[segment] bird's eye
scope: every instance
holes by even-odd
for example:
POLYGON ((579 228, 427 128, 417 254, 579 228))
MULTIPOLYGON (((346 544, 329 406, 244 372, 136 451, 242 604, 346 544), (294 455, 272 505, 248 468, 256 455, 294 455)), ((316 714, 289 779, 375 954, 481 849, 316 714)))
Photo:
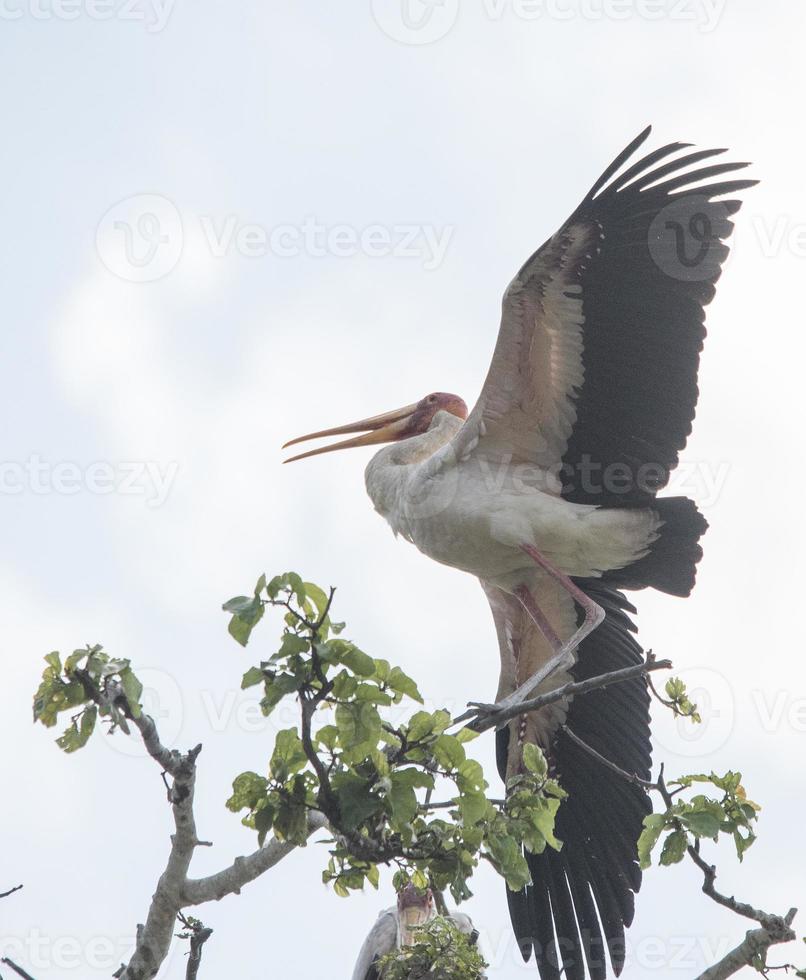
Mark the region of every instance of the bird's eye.
POLYGON ((432 404, 436 402, 437 400, 437 396, 433 394, 429 396, 428 397, 428 402, 432 404))

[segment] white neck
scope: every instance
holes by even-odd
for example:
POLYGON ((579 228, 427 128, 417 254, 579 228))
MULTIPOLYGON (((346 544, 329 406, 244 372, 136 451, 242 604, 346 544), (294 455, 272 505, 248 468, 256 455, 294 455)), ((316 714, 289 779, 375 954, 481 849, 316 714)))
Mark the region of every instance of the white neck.
POLYGON ((435 415, 428 430, 421 434, 384 447, 372 458, 365 471, 366 489, 377 511, 386 518, 395 532, 409 537, 408 529, 399 522, 403 510, 402 505, 406 487, 414 472, 430 462, 439 464, 438 451, 448 444, 465 422, 449 412, 439 411, 435 415))

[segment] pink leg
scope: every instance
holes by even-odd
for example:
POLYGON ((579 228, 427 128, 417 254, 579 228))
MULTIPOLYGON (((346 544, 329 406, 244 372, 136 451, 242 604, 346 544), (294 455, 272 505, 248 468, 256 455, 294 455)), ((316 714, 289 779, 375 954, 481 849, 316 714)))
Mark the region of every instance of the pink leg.
MULTIPOLYGON (((543 557, 537 549, 530 545, 525 544, 520 547, 538 566, 542 568, 561 585, 562 585, 584 612, 584 620, 576 632, 564 646, 569 651, 573 651, 605 618, 604 610, 586 594, 566 575, 557 569, 543 557)), ((539 629, 540 625, 536 620, 539 629)))
POLYGON ((503 701, 498 703, 498 708, 517 704, 525 700, 541 682, 559 670, 570 666, 573 662, 573 652, 584 639, 601 624, 605 616, 604 610, 573 583, 571 579, 552 565, 532 545, 524 544, 522 550, 565 589, 584 611, 584 620, 569 640, 563 643, 534 599, 530 591, 523 585, 514 592, 528 614, 554 651, 554 656, 531 677, 503 701))

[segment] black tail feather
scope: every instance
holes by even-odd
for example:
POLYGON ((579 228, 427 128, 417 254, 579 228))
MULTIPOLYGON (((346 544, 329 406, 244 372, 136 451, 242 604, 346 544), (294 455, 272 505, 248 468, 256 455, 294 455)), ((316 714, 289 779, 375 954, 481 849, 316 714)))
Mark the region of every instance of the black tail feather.
POLYGON ((626 568, 606 573, 603 577, 603 581, 618 588, 633 589, 653 587, 667 594, 683 597, 690 595, 695 582, 697 564, 703 555, 699 540, 709 526, 693 501, 685 497, 656 498, 652 506, 662 521, 657 539, 651 546, 648 554, 626 568))

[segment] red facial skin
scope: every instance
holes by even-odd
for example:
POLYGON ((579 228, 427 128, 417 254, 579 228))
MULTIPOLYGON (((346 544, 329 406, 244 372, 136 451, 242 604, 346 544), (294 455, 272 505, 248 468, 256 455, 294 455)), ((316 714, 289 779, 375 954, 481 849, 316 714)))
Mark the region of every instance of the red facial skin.
POLYGON ((446 411, 463 420, 467 418, 468 410, 465 402, 457 395, 439 392, 430 394, 420 401, 400 437, 405 438, 420 434, 428 430, 436 413, 440 411, 446 411))
POLYGON ((406 908, 415 907, 426 909, 430 907, 433 901, 433 895, 430 888, 424 892, 420 892, 414 885, 408 884, 398 895, 398 907, 401 912, 406 908))

